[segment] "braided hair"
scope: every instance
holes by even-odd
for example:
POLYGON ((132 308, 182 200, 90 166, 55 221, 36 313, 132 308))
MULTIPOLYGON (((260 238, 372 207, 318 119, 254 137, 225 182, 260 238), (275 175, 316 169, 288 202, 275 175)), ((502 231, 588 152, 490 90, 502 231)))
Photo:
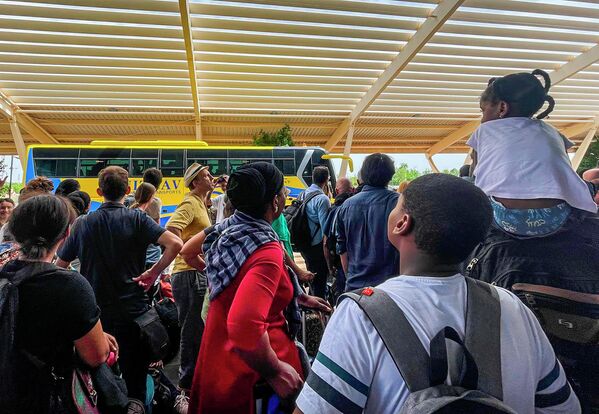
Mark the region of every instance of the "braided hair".
POLYGON ((542 119, 546 117, 553 111, 555 104, 554 99, 548 94, 551 84, 551 80, 547 72, 536 68, 532 73, 516 73, 497 78, 491 78, 488 83, 487 87, 481 96, 481 102, 488 102, 492 104, 496 104, 503 101, 509 104, 509 110, 508 117, 526 117, 530 118, 541 109, 545 102, 548 102, 548 107, 543 112, 536 116, 537 119, 542 119), (538 76, 543 77, 543 83, 539 80, 538 76))

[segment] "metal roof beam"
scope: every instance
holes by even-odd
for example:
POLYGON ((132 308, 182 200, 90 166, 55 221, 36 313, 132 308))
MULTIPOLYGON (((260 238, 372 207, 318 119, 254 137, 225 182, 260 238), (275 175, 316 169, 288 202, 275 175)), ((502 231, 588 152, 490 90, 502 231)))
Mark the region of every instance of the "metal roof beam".
POLYGON ((431 157, 436 154, 442 151, 453 144, 466 136, 470 135, 480 124, 479 120, 467 122, 458 129, 452 132, 435 144, 429 148, 426 152, 427 157, 431 157))
POLYGON ((28 133, 38 141, 43 144, 59 144, 59 141, 57 140, 28 115, 17 110, 15 118, 19 125, 28 133))
POLYGON ((348 120, 344 121, 332 135, 325 145, 325 149, 330 150, 335 146, 348 131, 350 127, 366 110, 383 91, 412 60, 421 49, 425 46, 428 41, 443 25, 463 2, 465 0, 444 0, 437 6, 395 58, 378 78, 352 111, 348 120))
POLYGON ((19 156, 24 155, 24 145, 19 126, 41 143, 46 144, 57 144, 58 142, 53 136, 46 131, 28 115, 24 113, 21 113, 19 108, 7 95, 0 91, 0 112, 8 118, 12 135, 16 148, 19 152, 19 156))
POLYGON ((14 104, 5 94, 0 92, 0 112, 4 115, 9 119, 12 119, 14 116, 14 109, 13 111, 14 104))
POLYGON ((26 146, 16 119, 14 117, 9 120, 10 128, 14 144, 15 149, 19 157, 23 171, 25 171, 26 167, 25 163, 26 157, 26 146))
POLYGON ((196 74, 196 67, 194 55, 192 32, 192 27, 188 0, 179 0, 179 9, 186 51, 189 74, 190 85, 193 102, 195 118, 195 136, 197 140, 202 140, 200 101, 198 91, 198 86, 196 74))
POLYGON ((557 84, 583 70, 595 63, 599 61, 599 44, 576 57, 576 58, 565 64, 550 74, 552 86, 557 84))
POLYGON ((581 123, 570 126, 565 128, 561 130, 561 133, 568 138, 574 137, 588 131, 589 130, 594 127, 594 122, 587 122, 585 123, 581 123))

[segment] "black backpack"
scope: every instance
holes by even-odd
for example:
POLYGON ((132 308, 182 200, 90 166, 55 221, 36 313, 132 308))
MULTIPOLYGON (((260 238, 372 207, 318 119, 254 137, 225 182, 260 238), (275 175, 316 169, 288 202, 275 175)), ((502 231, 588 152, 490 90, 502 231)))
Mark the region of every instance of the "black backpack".
POLYGON ((501 309, 497 291, 487 284, 466 277, 467 289, 466 337, 462 341, 455 330, 449 326, 440 330, 430 343, 430 357, 402 310, 382 289, 368 288, 342 295, 340 300, 346 297, 355 301, 364 312, 375 328, 396 365, 410 393, 400 410, 400 414, 463 413, 479 414, 506 413, 515 414, 515 411, 502 402, 503 395, 501 370, 500 327, 501 309), (445 339, 451 340, 459 345, 463 353, 464 362, 458 384, 445 385, 448 372, 448 361, 457 358, 456 354, 449 355, 445 339))
POLYGON ((287 207, 285 209, 283 213, 290 232, 291 243, 295 251, 305 251, 311 247, 312 236, 309 225, 309 220, 306 211, 306 207, 309 202, 318 195, 322 193, 318 192, 314 192, 307 196, 303 193, 287 207))
POLYGON ((8 278, 5 273, 0 273, 0 379, 0 413, 15 412, 10 409, 16 404, 16 394, 17 396, 16 384, 14 380, 16 371, 18 368, 18 362, 22 359, 15 345, 15 341, 17 318, 19 303, 18 286, 26 280, 35 275, 32 266, 26 266, 8 278))
POLYGON ((329 220, 331 220, 330 228, 326 236, 326 247, 328 251, 332 261, 333 265, 338 268, 341 268, 341 262, 340 257, 337 253, 337 220, 339 211, 339 207, 335 207, 329 211, 329 220))
POLYGON ((486 241, 476 248, 463 274, 485 281, 512 291, 532 310, 552 345, 569 381, 580 400, 582 405, 599 409, 599 396, 597 392, 597 375, 599 365, 599 218, 576 212, 561 230, 549 236, 534 238, 519 238, 513 237, 496 228, 491 229, 486 241))

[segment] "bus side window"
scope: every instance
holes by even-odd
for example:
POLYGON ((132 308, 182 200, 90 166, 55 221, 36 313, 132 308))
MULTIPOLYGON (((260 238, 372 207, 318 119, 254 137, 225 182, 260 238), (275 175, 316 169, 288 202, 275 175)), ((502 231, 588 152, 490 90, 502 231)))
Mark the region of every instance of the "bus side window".
POLYGON ((242 159, 229 159, 229 174, 233 173, 235 171, 241 166, 250 162, 254 160, 242 159))
POLYGON ((161 150, 161 159, 160 168, 162 172, 164 177, 183 177, 184 173, 184 150, 172 150, 161 150))
POLYGON ((274 163, 277 168, 285 175, 290 176, 294 176, 296 175, 296 171, 295 160, 293 159, 275 159, 274 163))
POLYGON ((295 149, 287 149, 275 148, 273 151, 273 157, 275 166, 285 175, 290 176, 297 176, 297 170, 295 158, 295 149))
POLYGON ((79 177, 97 177, 101 170, 109 166, 119 166, 129 171, 130 165, 130 158, 131 150, 122 148, 86 148, 80 150, 80 166, 79 177))
POLYGON ((227 159, 190 159, 188 155, 187 162, 187 167, 191 166, 194 162, 200 164, 204 166, 208 166, 211 174, 216 177, 227 173, 227 159))
POLYGON ((33 162, 35 174, 39 176, 53 177, 77 177, 77 161, 79 154, 79 148, 34 148, 32 151, 32 160, 29 162, 33 162))
POLYGON ((34 162, 36 175, 50 177, 77 177, 77 159, 35 159, 34 162))
POLYGON ((97 177, 100 171, 107 166, 106 164, 106 160, 84 159, 80 159, 80 171, 79 177, 97 177))
POLYGON ((131 154, 132 162, 132 167, 130 171, 132 177, 142 177, 145 170, 152 168, 157 168, 158 164, 158 149, 133 149, 131 154))
POLYGON ((97 177, 100 171, 105 168, 109 166, 117 166, 123 168, 128 171, 129 167, 130 159, 80 159, 80 177, 97 177))

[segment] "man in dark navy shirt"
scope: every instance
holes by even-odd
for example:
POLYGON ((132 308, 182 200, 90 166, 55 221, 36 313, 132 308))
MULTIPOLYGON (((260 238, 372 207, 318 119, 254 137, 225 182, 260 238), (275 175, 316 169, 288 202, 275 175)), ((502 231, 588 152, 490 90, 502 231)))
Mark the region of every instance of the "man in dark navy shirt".
POLYGON ((182 242, 178 237, 162 228, 151 218, 140 210, 130 210, 124 206, 123 199, 130 191, 127 171, 122 168, 114 166, 103 169, 100 173, 98 193, 105 201, 98 210, 78 219, 65 243, 58 252, 58 266, 67 267, 74 259, 79 258, 81 265, 80 272, 92 285, 98 304, 102 312, 101 319, 105 330, 115 336, 120 346, 120 366, 129 391, 129 396, 145 401, 146 378, 148 363, 140 349, 140 341, 138 329, 133 320, 149 309, 149 301, 145 292, 152 286, 160 274, 175 258, 182 246, 182 242), (144 273, 147 247, 153 243, 158 243, 165 248, 162 258, 144 273))
POLYGON ((346 275, 346 291, 379 284, 397 273, 399 262, 399 253, 390 243, 387 236, 387 223, 389 215, 397 203, 399 195, 395 192, 388 190, 387 187, 395 172, 393 160, 385 154, 376 153, 366 157, 360 172, 360 176, 364 184, 363 190, 343 203, 339 210, 337 217, 337 251, 341 258, 343 269, 346 275))

